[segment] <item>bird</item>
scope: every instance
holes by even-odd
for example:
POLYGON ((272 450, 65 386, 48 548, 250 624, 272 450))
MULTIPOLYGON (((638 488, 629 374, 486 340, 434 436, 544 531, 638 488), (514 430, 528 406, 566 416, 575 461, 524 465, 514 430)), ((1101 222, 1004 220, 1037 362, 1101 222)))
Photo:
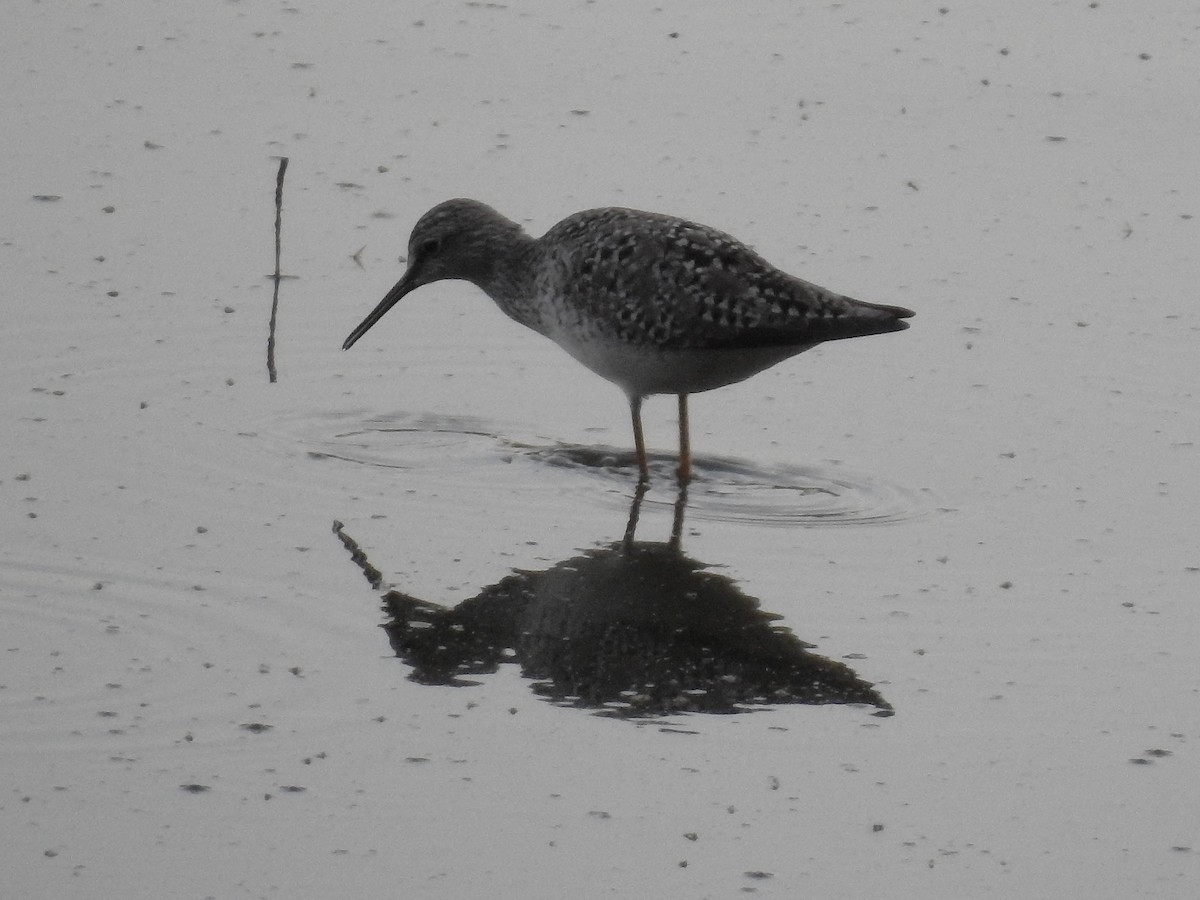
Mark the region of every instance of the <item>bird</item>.
POLYGON ((658 393, 678 396, 679 484, 686 485, 693 476, 687 396, 736 383, 823 342, 905 330, 913 310, 862 301, 830 291, 776 268, 747 245, 717 229, 666 214, 616 207, 597 208, 571 214, 538 238, 530 237, 519 224, 478 200, 459 198, 437 204, 420 217, 409 236, 406 272, 342 343, 348 350, 406 295, 425 285, 444 280, 464 280, 484 291, 508 317, 552 340, 583 365, 622 389, 629 402, 640 485, 650 481, 641 416, 642 400, 658 393))

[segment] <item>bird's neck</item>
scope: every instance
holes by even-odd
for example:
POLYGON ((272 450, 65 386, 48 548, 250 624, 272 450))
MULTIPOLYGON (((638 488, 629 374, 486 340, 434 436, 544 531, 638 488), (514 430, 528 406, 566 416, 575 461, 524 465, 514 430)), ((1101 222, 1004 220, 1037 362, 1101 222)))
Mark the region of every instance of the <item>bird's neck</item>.
POLYGON ((505 240, 490 254, 489 265, 474 281, 497 305, 505 314, 524 325, 542 332, 538 305, 535 301, 536 293, 535 281, 537 241, 518 229, 505 236, 505 240))

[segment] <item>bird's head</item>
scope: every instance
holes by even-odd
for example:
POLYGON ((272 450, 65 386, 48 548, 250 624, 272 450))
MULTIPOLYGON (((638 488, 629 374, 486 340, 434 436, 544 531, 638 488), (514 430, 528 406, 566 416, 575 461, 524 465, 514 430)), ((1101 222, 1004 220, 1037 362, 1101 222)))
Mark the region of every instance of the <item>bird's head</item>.
POLYGON ((467 199, 454 199, 439 204, 424 214, 415 225, 409 239, 406 272, 370 314, 352 331, 343 344, 343 349, 348 349, 403 297, 420 286, 441 280, 466 279, 486 290, 506 245, 522 232, 518 225, 483 203, 467 199))

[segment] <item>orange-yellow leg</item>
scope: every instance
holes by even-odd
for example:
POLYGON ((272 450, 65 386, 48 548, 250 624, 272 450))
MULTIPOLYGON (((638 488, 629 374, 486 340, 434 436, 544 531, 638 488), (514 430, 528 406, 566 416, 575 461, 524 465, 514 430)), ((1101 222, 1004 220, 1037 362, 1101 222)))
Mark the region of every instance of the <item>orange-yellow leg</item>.
POLYGON ((679 462, 678 475, 680 484, 685 484, 690 481, 692 470, 689 429, 687 394, 681 392, 678 396, 679 420, 679 462))
POLYGON ((642 397, 630 395, 629 399, 631 412, 636 457, 639 470, 639 483, 649 482, 649 474, 641 418, 642 397))

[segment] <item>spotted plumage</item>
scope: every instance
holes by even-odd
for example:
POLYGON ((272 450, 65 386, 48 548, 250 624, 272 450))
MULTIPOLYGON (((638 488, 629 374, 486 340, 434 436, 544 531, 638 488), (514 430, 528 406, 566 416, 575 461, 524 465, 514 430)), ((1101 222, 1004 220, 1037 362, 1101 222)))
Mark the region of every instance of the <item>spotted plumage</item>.
POLYGON ((583 364, 622 388, 630 400, 640 475, 648 477, 640 417, 641 400, 651 394, 672 393, 680 397, 680 479, 690 477, 686 395, 734 383, 822 342, 906 329, 910 309, 863 302, 831 292, 777 269, 744 244, 716 229, 667 215, 620 208, 593 209, 569 216, 536 240, 494 209, 474 200, 457 199, 439 204, 419 219, 409 240, 407 272, 372 312, 344 341, 347 350, 402 297, 421 285, 444 279, 463 279, 478 285, 508 316, 555 341, 583 364))

